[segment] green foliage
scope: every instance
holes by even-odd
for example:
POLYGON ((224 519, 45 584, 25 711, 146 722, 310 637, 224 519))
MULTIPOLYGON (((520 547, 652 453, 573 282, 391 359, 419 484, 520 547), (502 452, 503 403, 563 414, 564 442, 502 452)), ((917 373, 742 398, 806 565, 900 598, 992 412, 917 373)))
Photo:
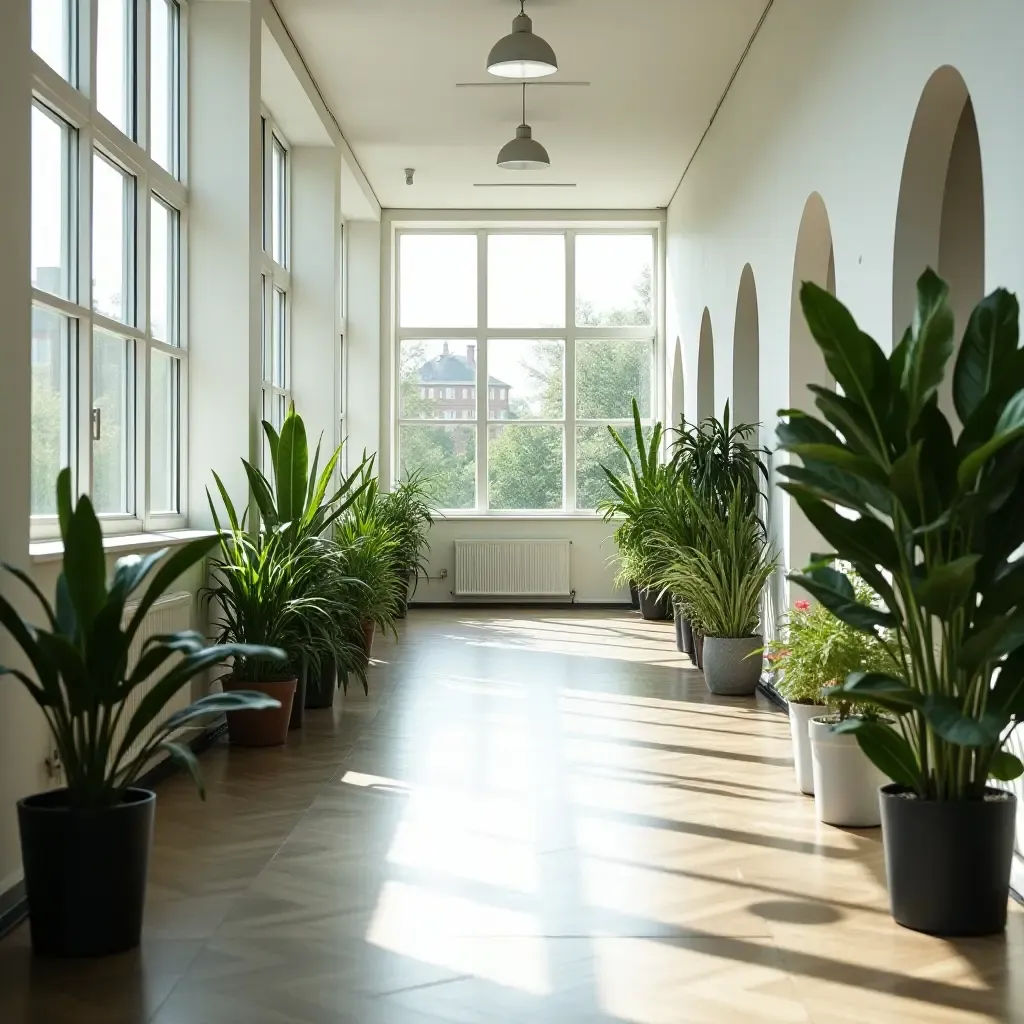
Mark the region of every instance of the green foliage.
POLYGON ((281 660, 285 653, 269 646, 208 646, 200 634, 191 630, 147 638, 137 662, 130 664, 129 649, 149 609, 182 574, 204 558, 215 542, 215 537, 193 541, 169 555, 167 548, 144 557, 133 555, 119 559, 109 583, 99 523, 89 498, 83 495, 72 508, 70 470, 64 469, 57 478, 57 506, 64 549, 64 567, 57 581, 55 610, 25 573, 5 565, 36 597, 44 613, 47 625, 36 626, 21 618, 8 601, 0 596, 0 621, 28 659, 35 677, 16 668, 0 668, 0 674, 14 676, 23 684, 45 715, 64 767, 70 804, 77 807, 115 806, 159 750, 188 769, 204 794, 193 753, 173 738, 187 725, 227 710, 278 706, 277 702, 255 693, 212 694, 162 720, 134 754, 130 748, 152 728, 170 699, 200 673, 228 657, 281 660), (160 672, 160 678, 148 688, 133 712, 126 698, 160 672), (126 626, 126 605, 152 574, 151 578, 126 626))
MULTIPOLYGON (((838 618, 823 605, 797 599, 779 637, 765 645, 766 659, 772 667, 781 673, 776 683, 777 689, 790 702, 817 704, 827 702, 830 688, 846 679, 849 674, 861 671, 887 676, 898 673, 900 666, 892 651, 893 638, 890 630, 877 634, 863 631, 838 618)), ((857 601, 864 606, 875 605, 878 599, 872 588, 855 576, 851 581, 857 601)), ((837 704, 841 718, 854 714, 875 717, 873 705, 862 702, 854 706, 840 699, 837 704)))
POLYGON ((428 568, 426 558, 429 548, 428 534, 436 512, 431 500, 431 482, 422 471, 413 471, 396 481, 390 493, 378 494, 374 506, 374 517, 389 529, 396 541, 395 566, 402 579, 401 588, 405 588, 406 575, 411 575, 414 589, 419 578, 427 575, 428 568))
POLYGON ((350 582, 345 592, 347 602, 351 604, 355 618, 360 625, 372 621, 381 631, 396 634, 395 622, 399 613, 399 600, 407 584, 407 577, 398 566, 399 538, 388 525, 372 516, 358 518, 353 515, 336 524, 334 530, 334 540, 340 555, 340 571, 350 582))
POLYGON ((784 485, 836 555, 849 563, 881 597, 882 609, 864 604, 847 579, 821 562, 791 577, 852 628, 876 637, 892 629, 899 670, 890 675, 857 672, 840 684, 851 701, 868 697, 897 718, 893 727, 851 718, 843 730, 855 732, 866 754, 926 799, 981 800, 989 776, 1004 778, 1018 769, 1002 748, 1024 709, 1024 566, 1013 557, 1024 541, 1024 356, 1018 345, 1018 301, 1001 289, 984 298, 971 315, 954 364, 952 387, 960 434, 939 406, 938 393, 955 347, 947 286, 929 269, 918 281, 918 302, 914 322, 888 358, 835 298, 809 282, 800 291, 804 315, 841 393, 812 388, 820 418, 800 410, 783 410, 778 433, 782 448, 804 463, 782 467, 784 485))
POLYGON ((747 508, 744 492, 737 485, 723 515, 717 497, 708 499, 698 496, 686 479, 679 479, 677 486, 686 497, 692 519, 691 544, 681 547, 676 536, 660 531, 652 538, 660 560, 655 580, 657 586, 674 594, 697 630, 704 636, 736 638, 753 636, 758 626, 763 590, 775 567, 775 555, 768 549, 762 528, 754 513, 747 508))

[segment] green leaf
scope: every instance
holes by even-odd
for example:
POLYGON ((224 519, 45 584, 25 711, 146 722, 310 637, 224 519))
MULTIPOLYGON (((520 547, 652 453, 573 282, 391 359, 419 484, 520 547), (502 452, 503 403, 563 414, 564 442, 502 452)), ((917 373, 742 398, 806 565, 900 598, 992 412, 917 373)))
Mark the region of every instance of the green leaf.
POLYGON ((815 397, 815 404, 826 420, 840 432, 848 446, 870 457, 883 466, 887 464, 886 445, 880 440, 869 411, 846 396, 839 394, 833 389, 810 383, 807 388, 815 397))
POLYGON ((889 487, 897 498, 913 524, 920 524, 924 513, 920 506, 920 497, 918 489, 920 478, 919 472, 920 456, 923 444, 919 441, 909 447, 896 458, 889 473, 889 487))
POLYGON ((247 476, 251 492, 263 522, 268 529, 274 529, 281 523, 274 497, 269 483, 263 473, 246 460, 242 459, 243 468, 247 476))
POLYGON ((990 392, 1000 387, 1000 381, 1011 373, 1019 338, 1019 309, 1016 297, 1004 289, 999 289, 983 299, 974 309, 970 317, 956 361, 953 380, 953 400, 960 422, 966 424, 990 392))
POLYGON ((1019 758, 1007 751, 1001 750, 995 753, 989 765, 989 777, 1006 782, 1012 781, 1024 774, 1024 765, 1019 758))
POLYGON ((304 422, 292 407, 282 426, 275 469, 275 479, 277 491, 277 508, 281 523, 299 520, 303 516, 308 474, 308 450, 304 422))
POLYGON ((838 467, 852 475, 882 486, 887 486, 890 480, 884 469, 871 459, 857 454, 838 444, 804 443, 788 445, 788 450, 798 455, 806 461, 822 462, 838 467))
POLYGON ((992 437, 964 457, 958 469, 958 481, 961 488, 967 490, 972 486, 985 463, 1007 445, 1024 436, 1024 389, 1016 393, 1007 403, 998 420, 992 437))
POLYGON ((920 791, 920 766, 909 743, 889 725, 879 721, 851 718, 839 723, 833 730, 837 733, 853 733, 866 756, 884 775, 897 783, 920 791))
POLYGON ((864 700, 873 702, 899 715, 923 708, 924 698, 921 692, 907 685, 905 681, 882 672, 866 671, 859 671, 850 674, 841 685, 834 688, 835 691, 852 696, 856 700, 864 700))
POLYGON ((964 605, 973 590, 976 566, 982 556, 974 554, 964 556, 947 563, 935 566, 928 575, 916 588, 916 595, 921 604, 940 619, 947 620, 964 605))
POLYGON ((176 741, 164 740, 159 745, 159 749, 164 750, 171 760, 187 771, 197 788, 200 798, 205 801, 206 797, 205 787, 198 761, 193 751, 186 745, 176 741))
POLYGON ((1007 613, 979 628, 977 627, 969 634, 960 649, 958 663, 961 668, 972 674, 985 662, 997 661, 1005 655, 1011 654, 1024 644, 1024 610, 1007 613))
POLYGON ((930 694, 925 698, 924 713, 934 732, 947 741, 959 746, 975 748, 993 746, 999 742, 1002 725, 997 716, 987 713, 978 718, 964 713, 961 707, 953 698, 943 694, 930 694))
POLYGON ((847 577, 834 569, 818 566, 803 574, 793 573, 787 574, 787 578, 805 589, 838 618, 860 631, 875 635, 878 627, 894 628, 897 624, 894 616, 890 613, 858 602, 852 585, 847 577))
POLYGON ((859 330, 854 319, 845 306, 826 290, 811 282, 802 284, 800 295, 802 308, 809 328, 823 354, 828 369, 847 397, 855 404, 877 412, 883 408, 889 391, 888 366, 884 353, 874 340, 859 330))
POLYGON ((278 457, 279 435, 274 426, 269 421, 263 420, 262 425, 267 440, 270 459, 270 465, 276 466, 278 457))
POLYGON ((59 472, 56 487, 57 504, 60 533, 62 540, 67 537, 70 527, 73 510, 71 488, 71 472, 69 468, 64 468, 59 472))
POLYGON ((915 423, 921 411, 932 396, 937 393, 945 372, 945 368, 954 350, 954 317, 948 301, 949 286, 929 268, 917 281, 917 306, 903 369, 902 389, 908 401, 910 425, 915 423))
POLYGON ((83 630, 88 631, 104 602, 106 595, 106 563, 100 526, 88 496, 82 495, 71 516, 64 542, 63 571, 78 620, 83 630))

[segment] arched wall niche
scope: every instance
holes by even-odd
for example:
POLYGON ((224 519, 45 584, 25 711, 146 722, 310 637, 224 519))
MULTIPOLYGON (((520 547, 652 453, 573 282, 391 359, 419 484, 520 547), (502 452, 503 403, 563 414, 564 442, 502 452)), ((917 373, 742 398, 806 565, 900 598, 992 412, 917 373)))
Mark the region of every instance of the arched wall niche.
POLYGON ((758 424, 761 420, 759 398, 760 375, 759 370, 759 326, 756 285, 752 269, 748 262, 742 270, 738 289, 734 333, 732 372, 732 421, 758 424))
POLYGON ((699 337, 697 379, 697 419, 701 420, 715 415, 715 362, 713 333, 709 309, 705 307, 702 317, 699 337))
POLYGON ((675 342, 671 372, 671 388, 669 396, 669 418, 668 427, 678 427, 684 413, 685 383, 681 340, 678 336, 675 342))
MULTIPOLYGON (((924 86, 909 135, 900 185, 894 244, 893 283, 893 344, 899 341, 912 319, 916 302, 916 280, 927 266, 934 268, 950 285, 950 301, 955 315, 957 338, 963 334, 971 310, 985 293, 985 265, 984 189, 980 143, 974 108, 967 86, 958 69, 946 64, 935 71, 924 86)), ((952 417, 951 380, 948 374, 939 393, 940 406, 952 417)))

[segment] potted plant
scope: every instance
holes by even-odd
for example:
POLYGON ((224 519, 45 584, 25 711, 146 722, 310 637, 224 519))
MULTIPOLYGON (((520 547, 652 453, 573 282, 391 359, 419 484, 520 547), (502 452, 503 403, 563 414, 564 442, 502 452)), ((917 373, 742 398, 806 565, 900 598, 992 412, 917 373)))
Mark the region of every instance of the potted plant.
POLYGON ((898 923, 933 934, 960 935, 995 933, 1005 926, 1017 800, 988 782, 1018 777, 1024 765, 1004 747, 1024 710, 1024 563, 1014 557, 1024 540, 1024 361, 1019 345, 1017 299, 999 289, 975 307, 957 351, 947 286, 930 269, 919 279, 915 321, 888 357, 835 298, 812 284, 804 284, 800 295, 807 323, 840 390, 811 386, 821 418, 785 409, 778 433, 783 448, 803 462, 783 467, 787 489, 835 555, 851 564, 881 598, 879 607, 861 602, 848 578, 818 559, 794 579, 844 622, 887 643, 900 672, 854 671, 837 688, 846 700, 871 700, 895 718, 892 724, 853 715, 837 728, 855 735, 865 753, 892 782, 880 791, 883 838, 892 911, 898 923), (951 393, 959 424, 955 432, 937 397, 955 350, 951 393))
MULTIPOLYGON (((270 477, 246 460, 242 460, 262 529, 279 535, 285 551, 301 551, 312 541, 322 541, 328 535, 332 524, 360 500, 372 481, 367 469, 373 460, 365 458, 349 476, 342 475, 336 488, 331 488, 344 446, 339 445, 320 470, 321 435, 310 465, 308 440, 304 422, 292 402, 279 432, 267 420, 262 422, 269 457, 270 477)), ((330 563, 333 555, 325 541, 319 548, 320 564, 316 570, 301 575, 293 597, 310 599, 306 635, 294 655, 297 689, 289 722, 292 729, 302 726, 304 708, 310 704, 318 708, 333 703, 338 658, 345 659, 344 641, 336 625, 338 617, 322 614, 323 605, 341 600, 345 589, 336 587, 330 563)))
POLYGON ((132 660, 128 652, 148 611, 181 574, 203 559, 216 541, 213 537, 193 541, 169 555, 165 549, 143 557, 134 554, 118 560, 109 583, 99 522, 88 497, 81 496, 72 509, 70 471, 65 468, 57 479, 57 503, 64 558, 54 609, 26 574, 6 566, 38 599, 46 624, 29 624, 0 596, 0 621, 27 658, 31 672, 10 667, 0 671, 19 679, 44 714, 65 773, 66 787, 23 798, 17 805, 33 949, 39 954, 57 956, 100 956, 134 948, 140 939, 156 794, 135 785, 160 751, 189 771, 204 797, 198 765, 192 750, 177 738, 182 729, 207 716, 238 709, 269 709, 276 703, 264 694, 242 691, 204 696, 188 707, 163 717, 168 701, 199 674, 227 657, 260 657, 270 662, 285 657, 282 651, 263 646, 208 646, 201 635, 191 630, 147 639, 143 656, 132 660), (125 606, 149 579, 127 623, 125 606))
POLYGON ((240 519, 221 479, 214 474, 228 521, 224 527, 208 494, 221 554, 212 566, 210 586, 204 591, 204 602, 217 608, 212 621, 220 644, 271 645, 287 652, 286 661, 268 659, 260 654, 235 654, 231 670, 221 680, 225 693, 240 690, 261 692, 274 699, 272 708, 232 712, 227 715, 231 743, 244 746, 282 745, 286 740, 305 648, 326 625, 330 615, 325 601, 315 593, 313 582, 324 556, 323 544, 316 536, 297 541, 282 531, 249 532, 244 514, 240 519))
POLYGON ((706 681, 711 692, 724 695, 752 695, 760 678, 763 640, 757 633, 763 590, 775 567, 775 556, 769 550, 756 514, 745 509, 743 492, 737 486, 724 516, 720 515, 715 503, 699 498, 684 479, 679 484, 688 493, 695 527, 692 546, 678 548, 666 534, 660 535, 664 555, 659 584, 682 597, 689 608, 702 641, 700 656, 706 681))
POLYGON ((375 519, 388 526, 396 542, 395 558, 399 577, 398 618, 404 618, 407 613, 409 601, 416 589, 418 580, 427 576, 428 570, 426 559, 429 548, 428 533, 434 522, 435 511, 429 496, 429 480, 419 470, 408 472, 405 477, 396 482, 391 492, 378 494, 374 507, 375 519))

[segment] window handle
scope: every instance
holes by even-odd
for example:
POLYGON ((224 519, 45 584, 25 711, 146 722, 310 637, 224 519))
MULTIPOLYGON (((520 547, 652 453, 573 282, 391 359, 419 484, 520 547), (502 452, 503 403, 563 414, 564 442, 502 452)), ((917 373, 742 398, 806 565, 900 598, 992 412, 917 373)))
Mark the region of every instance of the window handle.
POLYGON ((91 425, 92 441, 98 441, 101 439, 101 407, 93 407, 91 413, 91 425))

